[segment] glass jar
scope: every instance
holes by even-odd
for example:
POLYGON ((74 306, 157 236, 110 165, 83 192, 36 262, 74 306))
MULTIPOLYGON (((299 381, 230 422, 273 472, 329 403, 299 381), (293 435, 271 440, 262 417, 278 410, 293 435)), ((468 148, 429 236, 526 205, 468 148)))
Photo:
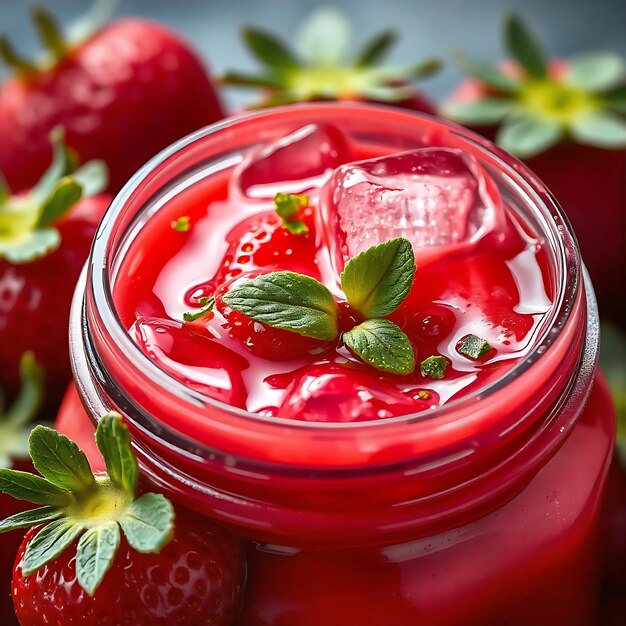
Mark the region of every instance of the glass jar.
POLYGON ((234 118, 185 138, 147 163, 116 198, 101 226, 74 302, 70 334, 73 365, 81 398, 92 419, 114 408, 127 418, 143 473, 171 498, 227 526, 250 541, 248 582, 240 626, 471 626, 555 626, 589 626, 594 623, 597 580, 597 521, 614 434, 614 417, 605 384, 596 374, 598 318, 594 297, 566 218, 543 185, 519 162, 471 132, 438 119, 384 107, 337 103, 290 106, 234 118), (188 388, 159 369, 135 345, 117 317, 113 295, 120 263, 140 229, 173 197, 208 177, 233 167, 247 150, 314 121, 337 124, 355 142, 397 151, 431 145, 458 147, 474 154, 495 181, 507 203, 547 244, 555 306, 527 356, 492 384, 431 412, 377 421, 343 424, 311 423, 260 416, 218 402, 188 388))

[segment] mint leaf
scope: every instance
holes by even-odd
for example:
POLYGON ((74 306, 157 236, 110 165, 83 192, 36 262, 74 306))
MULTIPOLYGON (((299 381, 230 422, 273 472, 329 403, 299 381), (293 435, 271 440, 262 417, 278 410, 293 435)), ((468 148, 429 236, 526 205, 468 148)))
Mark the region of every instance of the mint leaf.
POLYGON ((463 338, 456 350, 461 354, 466 356, 473 360, 478 360, 490 353, 493 348, 487 341, 475 335, 471 334, 463 338))
POLYGON ((36 426, 31 433, 29 440, 31 457, 34 466, 50 483, 60 488, 77 493, 90 489, 95 483, 95 479, 85 455, 74 442, 53 429, 42 426, 36 426))
POLYGON ((274 199, 275 208, 276 212, 282 220, 282 226, 287 229, 293 234, 301 234, 307 232, 308 229, 304 222, 295 218, 303 207, 307 206, 309 199, 307 195, 297 195, 293 194, 277 193, 274 199))
POLYGON ((343 339, 347 347, 366 363, 382 371, 395 374, 410 374, 415 368, 415 357, 413 348, 409 339, 396 324, 388 320, 382 319, 369 319, 343 334, 343 339))
POLYGON ((52 522, 39 531, 28 544, 21 562, 21 568, 24 576, 29 576, 51 561, 55 559, 71 546, 84 529, 83 524, 76 524, 64 519, 60 519, 52 522))
POLYGON ((174 525, 174 510, 172 504, 161 494, 148 493, 131 503, 119 520, 129 545, 139 552, 144 553, 151 553, 158 552, 169 542, 173 535, 174 525))
POLYGON ((213 310, 215 302, 215 299, 212 295, 207 297, 203 297, 198 299, 198 301, 201 306, 201 308, 196 311, 192 312, 187 312, 183 314, 184 321, 189 322, 197 321, 199 319, 203 317, 213 310))
POLYGON ((294 69, 300 65, 298 61, 286 45, 272 34, 252 27, 246 27, 243 32, 243 38, 252 54, 263 64, 273 69, 280 70, 294 69))
POLYGON ((48 506, 18 513, 0 521, 0 533, 37 526, 49 521, 57 519, 63 515, 62 511, 59 507, 48 506))
POLYGON ((395 238, 372 247, 348 261, 341 276, 341 285, 350 306, 367 318, 383 317, 394 311, 409 293, 413 282, 415 271, 414 255, 411 243, 406 238, 395 238))
POLYGON ((81 537, 77 546, 76 561, 76 571, 78 584, 92 597, 108 570, 112 566, 120 544, 120 530, 117 522, 111 521, 88 529, 81 537))
POLYGON ((350 24, 342 13, 331 7, 321 7, 312 13, 303 23, 296 36, 299 51, 303 59, 310 64, 325 66, 335 66, 341 62, 350 40, 350 24))
POLYGON ((476 79, 497 91, 508 93, 515 93, 520 90, 521 84, 519 80, 509 76, 493 65, 473 59, 461 53, 457 52, 455 55, 457 62, 464 73, 476 79))
POLYGON ((138 477, 138 464, 131 447, 131 440, 128 428, 123 422, 120 415, 112 412, 105 415, 99 421, 96 433, 96 442, 105 462, 108 475, 113 484, 117 485, 129 494, 135 494, 138 477))
POLYGON ((580 143, 608 149, 616 149, 626 147, 626 122, 619 114, 606 111, 596 111, 596 112, 577 118, 571 122, 571 132, 574 138, 580 143))
POLYGON ((287 271, 282 271, 259 276, 236 285, 222 299, 230 307, 254 320, 275 328, 279 328, 324 341, 330 341, 338 335, 337 323, 338 309, 331 292, 322 284, 311 277, 287 271))
MULTIPOLYGON (((420 371, 422 376, 438 380, 443 379, 448 366, 447 360, 442 356, 431 356, 420 363, 420 371)), ((427 399, 426 397, 421 399, 427 399)))
POLYGON ((610 53, 589 53, 569 59, 564 78, 568 84, 591 93, 598 93, 622 85, 626 77, 626 68, 623 60, 619 55, 610 53))
POLYGON ((515 104, 512 100, 494 97, 481 99, 470 102, 451 103, 445 106, 443 111, 446 116, 454 120, 464 124, 479 125, 494 125, 498 123, 515 108, 515 104))
POLYGON ((5 493, 17 499, 27 501, 35 504, 44 505, 62 506, 67 505, 70 499, 70 494, 65 490, 59 488, 43 478, 30 473, 7 469, 0 469, 0 492, 5 493))
POLYGON ((358 54, 355 64, 356 67, 370 67, 382 61, 396 41, 398 35, 393 31, 387 30, 379 33, 366 42, 358 54))
POLYGON ((548 68, 544 52, 536 39, 523 21, 512 13, 505 17, 504 30, 505 34, 504 37, 506 46, 510 54, 526 71, 531 76, 535 78, 545 78, 548 74, 548 68))
POLYGON ((43 202, 40 215, 37 224, 38 227, 45 227, 51 225, 68 211, 81 199, 83 192, 82 187, 71 178, 67 177, 62 179, 56 184, 48 198, 43 202))
POLYGON ((517 114, 513 117, 505 119, 497 134, 496 141, 503 149, 521 158, 529 158, 547 150, 557 144, 563 136, 565 129, 556 121, 527 115, 517 114))
POLYGON ((171 222, 171 227, 174 231, 184 233, 189 231, 191 227, 190 220, 190 216, 182 216, 171 222))

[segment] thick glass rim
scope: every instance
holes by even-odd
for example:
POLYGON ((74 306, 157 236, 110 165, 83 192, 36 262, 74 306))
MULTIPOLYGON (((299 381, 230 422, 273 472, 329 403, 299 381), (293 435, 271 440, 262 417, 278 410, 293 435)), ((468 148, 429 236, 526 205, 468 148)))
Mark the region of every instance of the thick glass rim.
MULTIPOLYGON (((241 114, 199 130, 181 139, 155 156, 134 175, 114 199, 98 229, 88 263, 87 279, 95 308, 110 337, 129 361, 155 384, 183 402, 202 407, 209 406, 234 417, 272 425, 310 431, 344 431, 352 429, 371 429, 440 418, 493 395, 520 377, 548 353, 548 349, 558 338, 568 322, 580 291, 582 271, 579 249, 569 221, 556 200, 545 186, 527 166, 478 134, 451 122, 423 113, 404 111, 393 106, 356 103, 333 102, 316 104, 295 104, 241 114), (517 191, 524 194, 532 205, 540 208, 542 236, 549 237, 557 263, 555 274, 555 302, 543 331, 525 357, 494 381, 458 399, 431 410, 386 419, 346 423, 307 422, 261 415, 238 408, 191 389, 153 363, 135 343, 121 321, 115 307, 110 279, 111 261, 108 246, 116 227, 116 221, 131 197, 153 170, 182 150, 194 143, 252 120, 278 120, 287 112, 300 111, 304 121, 320 113, 340 112, 345 115, 352 111, 361 112, 365 109, 394 117, 399 121, 414 123, 420 119, 447 129, 460 140, 472 145, 474 150, 490 157, 501 171, 514 182, 517 191)), ((160 423, 161 428, 172 430, 167 424, 160 423)))

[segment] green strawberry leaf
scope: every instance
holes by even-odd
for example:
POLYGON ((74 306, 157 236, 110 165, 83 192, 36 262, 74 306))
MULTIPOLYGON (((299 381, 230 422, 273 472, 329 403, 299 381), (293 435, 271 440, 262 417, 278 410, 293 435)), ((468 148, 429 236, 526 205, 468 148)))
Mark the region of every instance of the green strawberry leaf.
POLYGON ((39 70, 36 64, 29 59, 19 53, 14 47, 8 38, 4 35, 0 33, 0 58, 7 66, 15 71, 18 75, 27 77, 37 74, 39 70))
POLYGON ((0 468, 0 492, 5 493, 19 500, 24 500, 35 504, 47 506, 63 506, 67 505, 71 497, 69 492, 58 487, 42 477, 25 472, 14 470, 0 468))
POLYGON ((299 65, 299 61, 285 44, 272 34, 253 27, 245 27, 243 33, 244 40, 252 54, 262 63, 267 66, 274 69, 285 70, 297 68, 299 65))
POLYGON ((96 526, 87 530, 81 537, 77 546, 76 559, 76 571, 78 584, 92 597, 113 563, 120 544, 120 529, 118 523, 113 520, 96 526))
POLYGON ((30 434, 30 453, 34 467, 52 484, 60 488, 77 494, 87 491, 95 485, 95 479, 85 455, 75 443, 65 436, 50 428, 42 426, 36 426, 30 434))
POLYGON ((607 111, 595 111, 584 116, 578 117, 571 122, 571 132, 574 138, 579 142, 583 144, 590 145, 602 148, 614 149, 626 147, 626 120, 617 114, 607 111))
POLYGON ((355 67, 370 67, 377 64, 383 60, 397 40, 397 35, 394 31, 386 30, 379 33, 365 43, 357 55, 355 63, 355 67))
POLYGON ((626 84, 608 91, 610 92, 603 94, 602 98, 604 103, 609 107, 621 113, 626 114, 626 84))
POLYGON ((5 519, 0 521, 0 533, 37 526, 50 521, 57 519, 64 514, 60 508, 52 506, 47 506, 40 508, 20 512, 5 519))
POLYGON ((32 421, 40 408, 43 396, 44 373, 42 368, 38 365, 32 352, 25 352, 21 358, 19 368, 21 383, 21 388, 19 394, 8 411, 2 417, 3 409, 0 405, 0 419, 6 423, 10 423, 18 427, 23 427, 32 421))
POLYGON ((626 68, 623 59, 618 55, 610 53, 588 53, 570 59, 565 74, 564 79, 572 86, 594 93, 602 92, 623 84, 626 77, 626 68))
POLYGON ((463 124, 478 125, 494 125, 499 123, 516 108, 515 102, 509 99, 492 97, 494 98, 486 98, 469 102, 449 103, 444 108, 444 114, 448 117, 463 124))
POLYGON ((24 576, 28 576, 36 572, 42 567, 55 559, 74 543, 84 529, 83 525, 71 522, 65 519, 59 519, 52 522, 39 531, 27 546, 20 565, 24 576))
POLYGON ((36 5, 31 8, 31 16, 38 36, 45 50, 49 52, 54 60, 58 60, 62 59, 69 53, 69 48, 61 29, 55 17, 44 7, 40 5, 36 5))
POLYGON ((275 211, 282 221, 282 226, 288 230, 293 234, 302 234, 309 231, 305 223, 296 218, 301 209, 308 205, 309 199, 307 195, 297 195, 293 194, 277 193, 274 199, 275 211))
POLYGON ((395 323, 385 319, 369 319, 343 334, 343 341, 349 349, 366 363, 382 371, 395 374, 408 374, 414 371, 415 363, 415 356, 413 348, 409 339, 395 323))
POLYGON ((497 91, 501 92, 514 94, 520 91, 521 86, 521 82, 516 78, 509 76, 493 65, 473 59, 460 52, 456 52, 455 55, 457 62, 464 73, 476 79, 497 91))
POLYGON ((497 135, 496 142, 505 150, 521 158, 528 158, 536 155, 556 145, 563 136, 565 130, 557 121, 520 114, 505 119, 497 135))
POLYGON ((101 160, 91 160, 72 172, 70 178, 82 188, 82 197, 92 197, 104 192, 108 185, 108 169, 106 163, 101 160))
POLYGON ((50 133, 50 139, 53 151, 53 158, 51 164, 42 177, 31 192, 36 200, 37 204, 42 204, 48 199, 59 181, 70 174, 76 169, 77 161, 75 153, 67 148, 64 142, 65 132, 62 126, 56 126, 50 133))
POLYGON ((152 553, 159 552, 169 541, 173 535, 175 514, 171 503, 161 494, 147 493, 130 504, 118 521, 130 546, 140 553, 152 553))
POLYGON ((230 307, 254 320, 273 327, 291 331, 309 337, 326 341, 334 339, 338 333, 337 325, 338 309, 331 293, 325 286, 311 277, 287 271, 282 271, 263 275, 247 280, 232 288, 224 297, 224 302, 230 307))
POLYGON ((10 196, 11 192, 7 182, 0 172, 0 209, 6 203, 10 196))
POLYGON ((108 413, 99 420, 98 427, 96 431, 96 442, 105 462, 109 478, 113 484, 118 486, 127 493, 134 495, 136 491, 138 476, 138 464, 135 456, 132 451, 130 434, 120 415, 116 413, 108 413))
POLYGON ((42 205, 37 227, 46 227, 52 224, 63 215, 79 201, 83 194, 83 190, 81 186, 71 178, 66 177, 58 181, 49 196, 42 205))
POLYGON ((510 54, 526 71, 531 76, 535 78, 544 78, 548 76, 548 68, 545 55, 539 43, 523 21, 518 17, 512 14, 505 16, 504 29, 504 34, 505 44, 510 54))
POLYGON ((348 261, 341 276, 341 284, 349 304, 366 318, 383 317, 394 311, 409 293, 415 274, 415 260, 411 243, 406 238, 396 238, 371 247, 348 261))
POLYGON ((260 75, 252 75, 239 72, 228 72, 221 76, 219 83, 224 85, 246 87, 256 87, 268 89, 278 89, 283 87, 285 82, 283 76, 276 76, 268 74, 260 75))
POLYGON ((16 265, 28 263, 44 256, 52 252, 58 248, 61 242, 59 231, 55 228, 37 228, 39 229, 27 232, 15 240, 10 239, 5 241, 0 237, 0 257, 16 265))
POLYGON ((296 39, 301 57, 307 62, 314 65, 333 66, 341 62, 348 47, 350 39, 350 24, 342 13, 331 7, 323 7, 318 9, 307 18, 298 31, 296 39))
POLYGON ((448 363, 445 357, 436 355, 437 356, 431 356, 424 360, 420 364, 420 371, 422 376, 437 380, 443 379, 448 366, 448 363))
POLYGON ((200 319, 212 311, 214 307, 215 302, 215 298, 212 296, 205 297, 199 298, 198 302, 202 307, 196 311, 192 312, 187 312, 183 314, 184 321, 188 322, 192 322, 196 321, 200 319))
POLYGON ((475 335, 471 334, 463 338, 456 350, 461 354, 473 360, 478 360, 490 353, 493 348, 487 341, 475 335))

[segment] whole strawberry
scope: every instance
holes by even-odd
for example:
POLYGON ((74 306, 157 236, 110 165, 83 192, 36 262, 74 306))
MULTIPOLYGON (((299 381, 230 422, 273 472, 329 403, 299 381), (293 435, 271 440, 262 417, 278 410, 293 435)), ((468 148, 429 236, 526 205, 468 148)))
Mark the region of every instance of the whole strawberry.
MULTIPOLYGON (((39 64, 21 58, 5 37, 0 42, 0 53, 17 74, 0 88, 0 169, 16 191, 33 185, 50 158, 48 132, 58 124, 66 128, 68 143, 83 161, 97 158, 105 160, 110 169, 110 191, 117 191, 148 159, 180 137, 222 118, 224 113, 203 63, 182 39, 164 27, 143 19, 122 19, 103 27, 95 20, 85 28, 85 22, 66 37, 50 14, 40 7, 33 11, 34 22, 47 53, 45 61, 39 64)), ((111 0, 100 0, 99 5, 111 4, 111 0)))
MULTIPOLYGON (((20 393, 10 407, 5 407, 2 401, 3 395, 0 387, 0 467, 25 471, 32 469, 28 452, 28 437, 41 404, 43 388, 43 372, 36 362, 32 353, 25 353, 21 360, 19 369, 22 382, 20 393)), ((16 624, 10 590, 12 573, 11 562, 6 556, 16 554, 24 534, 16 533, 0 536, 0 624, 7 626, 16 624)), ((14 499, 7 495, 0 493, 0 519, 10 516, 30 508, 28 504, 14 499)))
POLYGON ((0 179, 0 379, 8 396, 15 397, 19 388, 18 366, 23 352, 31 349, 46 373, 46 408, 53 413, 71 376, 68 354, 67 333, 70 305, 75 285, 87 256, 98 224, 110 202, 110 196, 99 194, 106 185, 106 168, 101 161, 92 161, 77 169, 75 156, 64 147, 62 133, 56 129, 53 134, 54 156, 52 164, 34 188, 11 196, 8 186, 0 179))
POLYGON ((0 470, 0 491, 39 504, 39 508, 15 515, 0 523, 0 531, 31 527, 19 551, 14 569, 12 594, 16 613, 21 626, 58 625, 170 626, 176 624, 195 626, 230 626, 238 614, 245 571, 242 549, 238 542, 223 529, 190 512, 178 510, 162 495, 149 492, 137 497, 138 466, 132 451, 127 428, 118 414, 106 414, 99 423, 95 438, 106 464, 108 474, 94 476, 82 451, 70 440, 52 429, 36 426, 30 437, 30 451, 33 463, 42 476, 9 470, 0 470))
POLYGON ((379 66, 395 41, 395 33, 384 30, 365 43, 354 59, 347 61, 346 54, 350 38, 350 26, 342 14, 331 8, 324 8, 313 13, 292 38, 297 45, 297 50, 293 50, 284 42, 270 33, 251 27, 244 29, 244 40, 253 56, 263 65, 263 70, 258 76, 237 72, 229 72, 222 79, 223 84, 264 89, 263 98, 250 108, 264 107, 295 102, 323 100, 343 100, 385 103, 434 114, 434 105, 412 84, 415 80, 429 76, 439 68, 438 60, 430 59, 414 66, 379 66))
POLYGON ((536 39, 518 18, 510 15, 505 22, 505 43, 514 62, 497 67, 462 56, 458 57, 462 67, 472 78, 457 90, 443 109, 444 114, 479 131, 508 151, 526 161, 553 193, 571 220, 600 302, 600 311, 623 324, 626 302, 620 271, 626 266, 626 135, 626 64, 615 54, 586 54, 564 61, 549 62, 536 39))

